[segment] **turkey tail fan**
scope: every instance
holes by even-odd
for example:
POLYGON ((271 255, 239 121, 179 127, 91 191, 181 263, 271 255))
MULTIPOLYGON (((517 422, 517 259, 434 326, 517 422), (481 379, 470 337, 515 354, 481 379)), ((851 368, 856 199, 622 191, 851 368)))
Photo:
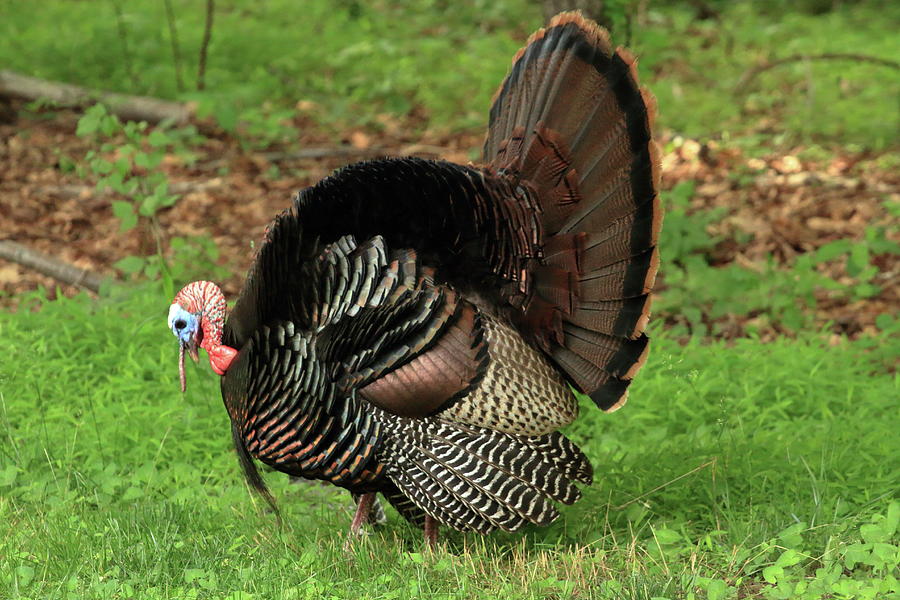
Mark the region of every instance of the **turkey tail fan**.
POLYGON ((591 397, 603 410, 615 410, 625 403, 628 384, 647 356, 647 339, 643 332, 649 318, 650 294, 659 262, 656 246, 662 219, 657 192, 659 180, 659 150, 650 133, 656 108, 652 96, 638 85, 634 58, 624 49, 612 49, 607 32, 575 12, 554 16, 547 28, 537 31, 513 60, 512 69, 494 98, 483 155, 490 173, 512 178, 537 200, 540 210, 544 258, 533 270, 532 286, 522 326, 560 367, 576 387, 591 397))

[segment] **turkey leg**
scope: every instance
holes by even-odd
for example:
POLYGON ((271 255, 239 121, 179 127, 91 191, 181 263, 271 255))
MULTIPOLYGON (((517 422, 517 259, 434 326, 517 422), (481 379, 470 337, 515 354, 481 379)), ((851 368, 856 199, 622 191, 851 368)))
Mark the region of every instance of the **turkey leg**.
POLYGON ((356 511, 350 526, 350 530, 351 538, 359 535, 362 524, 368 521, 371 510, 376 496, 376 492, 369 492, 361 495, 358 502, 356 511))
POLYGON ((437 546, 438 528, 438 521, 429 515, 426 515, 424 525, 424 534, 426 542, 428 543, 429 549, 433 549, 437 546))

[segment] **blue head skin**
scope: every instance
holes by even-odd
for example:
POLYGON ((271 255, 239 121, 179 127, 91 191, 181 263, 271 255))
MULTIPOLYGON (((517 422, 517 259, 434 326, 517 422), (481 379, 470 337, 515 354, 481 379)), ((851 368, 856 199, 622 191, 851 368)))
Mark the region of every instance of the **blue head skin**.
POLYGON ((186 349, 194 362, 199 362, 199 355, 198 350, 202 335, 202 330, 200 326, 200 314, 191 313, 176 302, 171 305, 168 316, 168 324, 174 335, 178 338, 180 347, 179 356, 179 370, 182 394, 186 388, 186 383, 184 367, 184 354, 186 349))
POLYGON ((200 315, 189 312, 177 303, 173 303, 170 307, 168 318, 168 324, 173 333, 179 340, 181 347, 187 350, 194 360, 198 361, 198 349, 200 341, 200 315))

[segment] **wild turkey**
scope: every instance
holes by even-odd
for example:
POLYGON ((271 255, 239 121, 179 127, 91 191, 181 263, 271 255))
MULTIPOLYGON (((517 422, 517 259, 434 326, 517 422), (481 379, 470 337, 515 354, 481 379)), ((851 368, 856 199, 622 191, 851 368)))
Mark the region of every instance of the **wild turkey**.
POLYGON ((606 32, 576 13, 562 13, 531 37, 493 100, 482 168, 405 157, 352 164, 297 194, 292 206, 272 222, 227 322, 223 293, 211 282, 193 282, 178 293, 169 312, 169 326, 181 342, 182 387, 185 350, 197 361, 197 347, 205 348, 217 373, 240 461, 250 484, 272 501, 253 459, 294 476, 327 481, 351 491, 360 501, 350 530, 357 532, 380 492, 406 519, 425 526, 426 538, 433 544, 438 523, 463 531, 517 530, 527 523, 548 524, 559 515, 555 502, 571 504, 581 496, 576 483, 591 484, 592 467, 582 452, 557 430, 577 417, 577 402, 569 385, 590 396, 601 409, 611 412, 624 404, 629 383, 646 358, 650 290, 658 267, 657 239, 662 218, 657 196, 658 150, 651 138, 654 100, 638 86, 633 56, 611 46, 606 32))

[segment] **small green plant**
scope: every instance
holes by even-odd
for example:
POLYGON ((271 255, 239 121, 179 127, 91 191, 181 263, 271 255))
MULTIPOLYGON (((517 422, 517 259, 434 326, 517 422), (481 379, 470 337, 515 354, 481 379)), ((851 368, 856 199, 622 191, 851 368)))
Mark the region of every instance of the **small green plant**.
POLYGON ((112 201, 112 211, 119 220, 121 233, 139 229, 149 232, 157 244, 157 254, 146 256, 126 256, 114 265, 128 277, 142 276, 151 279, 163 278, 167 288, 173 287, 172 281, 186 279, 201 269, 214 275, 223 273, 214 263, 219 254, 212 240, 200 238, 174 238, 170 241, 171 247, 179 256, 179 262, 171 268, 164 259, 158 216, 160 211, 172 206, 178 201, 179 196, 171 192, 168 176, 160 167, 167 154, 177 154, 182 161, 189 163, 196 159, 189 146, 200 139, 195 128, 191 126, 178 129, 159 127, 150 130, 145 122, 122 122, 100 103, 87 110, 78 123, 76 135, 94 139, 99 145, 98 149, 91 150, 86 154, 80 172, 82 176, 95 178, 97 191, 111 190, 125 198, 112 201))
POLYGON ((877 277, 880 269, 871 261, 875 256, 883 254, 900 255, 900 244, 888 238, 888 233, 898 231, 900 227, 871 226, 866 228, 864 240, 857 242, 844 238, 833 241, 818 248, 813 259, 814 264, 820 264, 834 260, 844 260, 847 274, 854 279, 854 283, 849 287, 849 292, 854 299, 861 299, 873 297, 881 292, 881 287, 877 285, 877 277))
POLYGON ((690 258, 697 255, 705 257, 715 246, 720 241, 718 237, 710 235, 707 231, 708 226, 721 220, 728 210, 724 207, 703 211, 690 211, 690 201, 694 195, 695 187, 694 181, 681 181, 665 194, 665 221, 661 236, 660 247, 665 249, 665 261, 685 267, 690 258))
MULTIPOLYGON (((875 599, 900 597, 900 586, 896 574, 900 565, 900 536, 897 531, 900 520, 900 503, 893 501, 887 507, 886 513, 873 515, 857 529, 860 541, 834 545, 818 556, 810 554, 809 544, 804 540, 809 530, 806 523, 799 523, 786 529, 775 538, 764 543, 756 554, 757 560, 765 559, 761 572, 763 579, 772 586, 764 590, 764 597, 771 600, 821 600, 829 598, 875 599)), ((745 570, 751 574, 760 568, 758 562, 747 566, 745 570)), ((852 528, 845 527, 852 536, 855 532, 852 528)))
POLYGON ((90 150, 85 157, 85 162, 91 174, 97 177, 97 191, 110 189, 130 199, 113 201, 112 210, 121 223, 121 232, 131 230, 137 225, 140 218, 154 219, 159 210, 174 205, 179 196, 170 192, 168 177, 159 168, 167 152, 183 145, 185 139, 196 135, 196 130, 191 127, 176 133, 162 128, 155 128, 148 135, 146 122, 129 122, 122 124, 116 116, 109 113, 104 105, 97 104, 87 110, 78 123, 76 134, 82 137, 92 137, 101 143, 99 150, 90 150), (124 143, 117 143, 118 138, 124 138, 124 143))
MULTIPOLYGON (((226 116, 229 127, 224 127, 235 134, 244 148, 257 149, 265 148, 275 144, 289 144, 299 139, 299 131, 290 123, 295 113, 292 109, 276 109, 266 102, 262 107, 248 109, 226 116)), ((221 108, 217 114, 221 123, 226 115, 221 108)))
MULTIPOLYGON (((660 243, 663 262, 662 273, 665 286, 655 307, 656 314, 670 321, 685 324, 691 334, 720 334, 735 317, 750 317, 745 329, 751 333, 764 327, 795 332, 813 325, 818 298, 824 292, 857 300, 870 298, 882 292, 877 257, 886 254, 900 254, 900 245, 892 239, 898 230, 897 226, 875 225, 868 227, 862 240, 839 239, 819 247, 816 251, 798 255, 788 266, 780 265, 771 257, 764 263, 749 267, 734 263, 719 268, 710 264, 711 252, 722 239, 708 233, 708 227, 723 218, 727 209, 691 211, 690 202, 695 189, 692 182, 685 180, 666 193, 666 215, 660 243), (838 261, 853 282, 842 283, 827 275, 823 265, 838 261)), ((886 317, 880 321, 887 327, 886 317)))

